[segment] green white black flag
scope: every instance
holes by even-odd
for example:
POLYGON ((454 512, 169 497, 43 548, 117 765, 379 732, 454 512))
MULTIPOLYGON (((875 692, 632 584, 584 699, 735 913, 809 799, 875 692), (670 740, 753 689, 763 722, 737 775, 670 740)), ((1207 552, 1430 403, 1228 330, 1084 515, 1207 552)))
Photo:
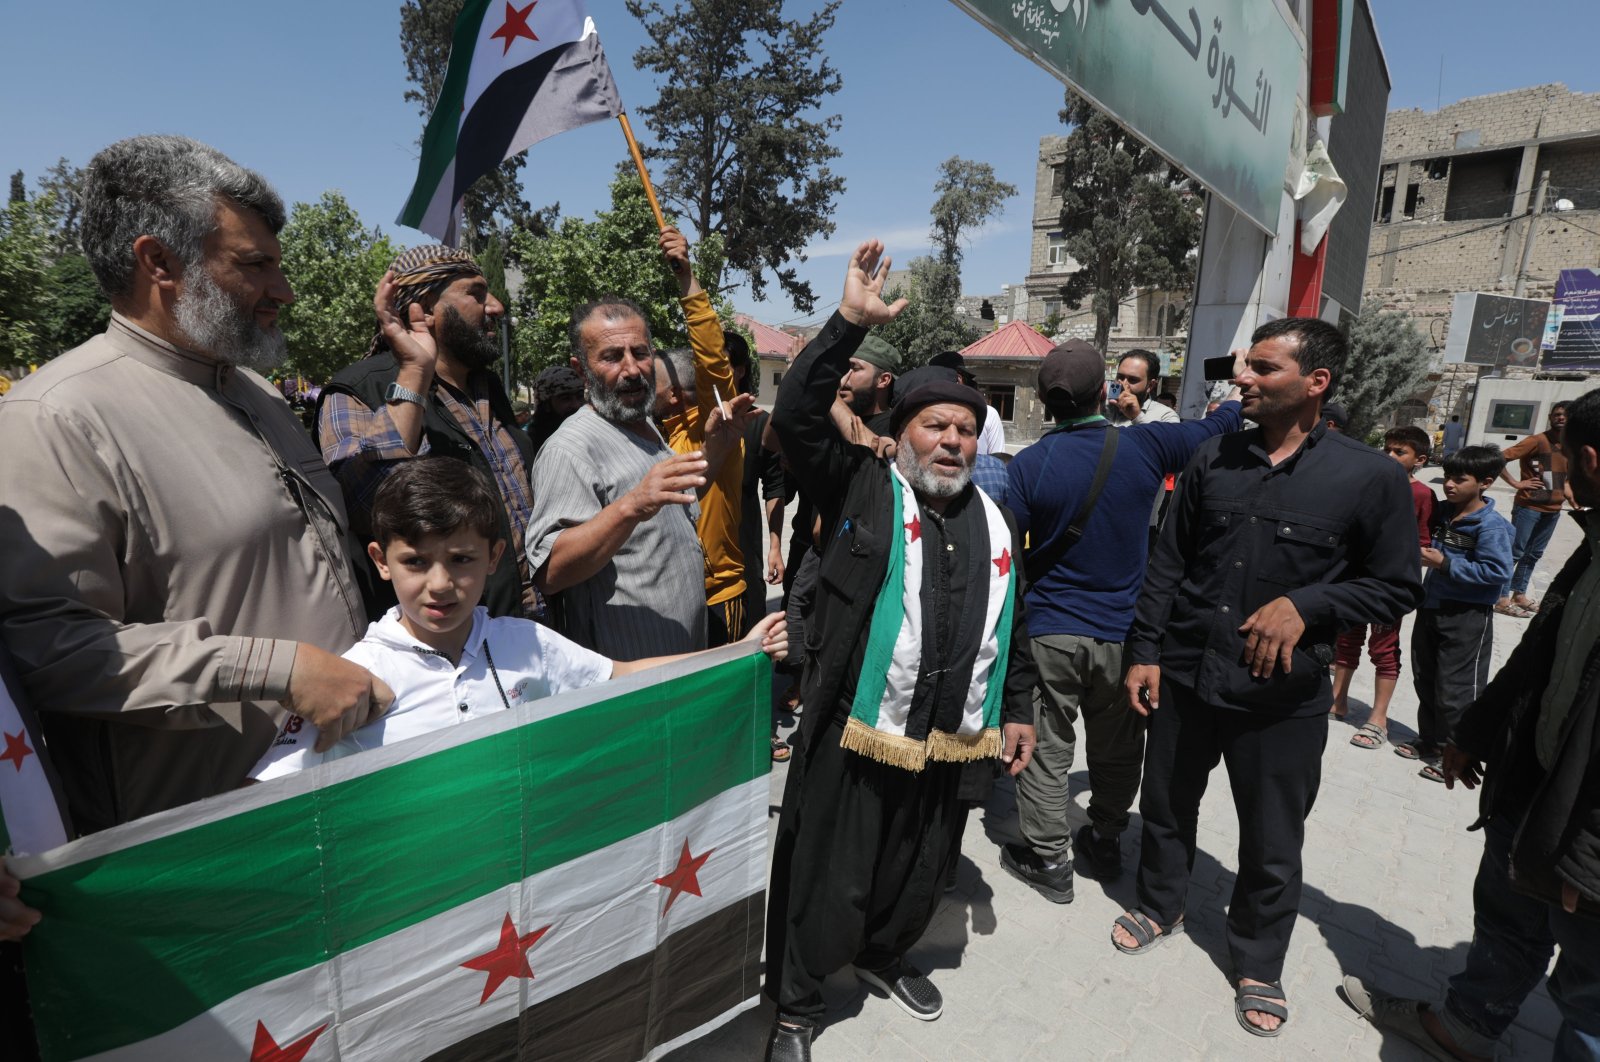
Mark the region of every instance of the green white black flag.
POLYGON ((423 231, 455 246, 458 236, 458 206, 472 183, 509 157, 554 134, 621 114, 622 104, 593 23, 580 0, 534 0, 523 6, 508 0, 467 0, 457 21, 444 85, 425 132, 417 181, 397 222, 423 231))
POLYGON ((43 919, 23 941, 27 981, 44 1062, 84 1059, 236 1062, 391 1062, 398 1059, 566 1059, 578 1062, 656 1058, 755 1004, 759 983, 767 838, 770 662, 744 645, 534 703, 129 823, 10 864, 43 919))

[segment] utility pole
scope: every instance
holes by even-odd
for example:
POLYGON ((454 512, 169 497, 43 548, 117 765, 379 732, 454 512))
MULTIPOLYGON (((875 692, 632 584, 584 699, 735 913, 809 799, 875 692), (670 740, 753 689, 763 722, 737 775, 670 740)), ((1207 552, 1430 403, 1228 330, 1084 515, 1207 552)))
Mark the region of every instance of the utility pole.
POLYGON ((1534 247, 1539 219, 1542 212, 1549 185, 1549 171, 1544 169, 1541 173, 1528 223, 1521 260, 1514 287, 1514 297, 1523 298, 1525 289, 1526 278, 1534 247))

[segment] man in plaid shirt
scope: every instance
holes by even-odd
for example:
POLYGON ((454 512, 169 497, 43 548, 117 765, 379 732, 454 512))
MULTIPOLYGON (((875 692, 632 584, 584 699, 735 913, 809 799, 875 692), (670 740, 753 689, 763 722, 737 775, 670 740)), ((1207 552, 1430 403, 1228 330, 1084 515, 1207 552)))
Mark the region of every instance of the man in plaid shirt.
POLYGON ((510 399, 491 367, 500 355, 495 328, 505 312, 470 254, 435 244, 402 252, 381 282, 374 301, 380 327, 366 358, 338 373, 324 389, 318 412, 318 432, 323 458, 341 483, 355 538, 352 548, 373 619, 393 604, 390 585, 372 577, 365 555, 371 502, 383 478, 401 461, 427 454, 457 457, 479 468, 496 487, 505 510, 506 559, 491 577, 484 601, 493 616, 530 614, 536 600, 526 568, 524 536, 532 506, 530 478, 532 447, 527 435, 517 427, 510 399))

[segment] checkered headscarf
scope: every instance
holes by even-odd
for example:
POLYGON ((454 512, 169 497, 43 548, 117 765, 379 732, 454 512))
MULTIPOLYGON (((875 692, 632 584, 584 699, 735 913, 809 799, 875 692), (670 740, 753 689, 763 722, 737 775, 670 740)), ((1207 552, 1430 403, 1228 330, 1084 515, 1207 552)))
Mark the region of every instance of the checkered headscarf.
MULTIPOLYGON (((394 310, 403 322, 408 319, 409 306, 427 296, 437 293, 461 276, 483 276, 482 271, 470 254, 459 249, 441 245, 424 245, 406 249, 390 264, 396 286, 394 310)), ((388 348, 380 330, 373 340, 369 354, 388 348)))

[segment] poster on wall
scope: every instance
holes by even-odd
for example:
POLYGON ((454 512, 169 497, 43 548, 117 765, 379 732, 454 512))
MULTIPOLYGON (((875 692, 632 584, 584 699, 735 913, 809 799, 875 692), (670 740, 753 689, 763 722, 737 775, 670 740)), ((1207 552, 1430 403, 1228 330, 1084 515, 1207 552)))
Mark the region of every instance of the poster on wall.
POLYGON ((1479 365, 1497 368, 1533 368, 1537 366, 1541 341, 1550 307, 1550 302, 1489 294, 1465 292, 1454 296, 1444 356, 1446 362, 1479 365))
POLYGON ((1559 274, 1555 294, 1555 305, 1562 311, 1553 349, 1547 349, 1542 357, 1543 368, 1547 371, 1600 369, 1600 272, 1589 269, 1562 269, 1559 274))

